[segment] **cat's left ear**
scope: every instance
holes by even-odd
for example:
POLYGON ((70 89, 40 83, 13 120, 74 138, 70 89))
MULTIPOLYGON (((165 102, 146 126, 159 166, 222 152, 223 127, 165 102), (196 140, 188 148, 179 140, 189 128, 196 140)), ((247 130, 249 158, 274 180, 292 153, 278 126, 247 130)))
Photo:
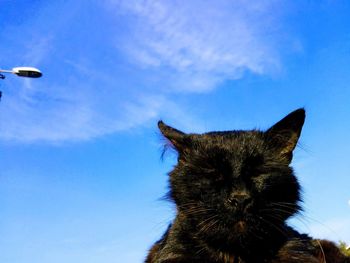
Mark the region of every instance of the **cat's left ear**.
POLYGON ((305 111, 302 107, 292 112, 278 122, 265 132, 269 141, 275 149, 277 149, 282 156, 286 156, 288 159, 292 159, 292 152, 296 146, 301 133, 302 128, 305 120, 305 111))
POLYGON ((178 130, 167 125, 161 121, 159 121, 158 124, 158 126, 161 132, 166 139, 173 145, 176 150, 181 151, 187 146, 188 142, 188 136, 184 133, 178 130))

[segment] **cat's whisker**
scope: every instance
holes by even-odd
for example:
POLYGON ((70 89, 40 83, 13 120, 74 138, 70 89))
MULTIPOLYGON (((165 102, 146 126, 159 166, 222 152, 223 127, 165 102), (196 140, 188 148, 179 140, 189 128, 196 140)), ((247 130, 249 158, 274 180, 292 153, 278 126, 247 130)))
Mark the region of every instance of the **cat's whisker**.
POLYGON ((295 204, 286 202, 275 202, 268 205, 269 206, 276 206, 288 208, 291 208, 300 210, 301 208, 299 204, 295 204))
POLYGON ((295 213, 293 212, 295 211, 290 211, 283 209, 276 208, 273 208, 269 209, 264 209, 266 210, 262 209, 259 211, 264 212, 264 211, 268 212, 271 212, 282 213, 283 215, 290 216, 295 213))
POLYGON ((307 230, 310 234, 312 232, 308 224, 310 224, 310 220, 311 221, 318 224, 326 229, 335 236, 337 236, 340 241, 341 239, 338 233, 328 226, 320 221, 316 219, 306 215, 301 215, 301 217, 295 217, 295 219, 299 221, 299 222, 303 224, 303 225, 307 230))
POLYGON ((192 202, 188 202, 188 203, 177 206, 178 211, 182 213, 184 215, 189 216, 204 215, 212 212, 214 209, 201 206, 199 203, 192 202))
POLYGON ((198 232, 205 232, 209 229, 216 225, 219 221, 218 219, 214 220, 211 220, 211 223, 209 223, 203 228, 198 232))
POLYGON ((261 235, 258 235, 257 233, 252 230, 248 228, 248 229, 247 233, 243 234, 246 236, 248 236, 248 234, 253 236, 258 239, 262 240, 265 238, 261 235))
POLYGON ((188 216, 193 215, 199 215, 203 214, 212 213, 210 212, 214 210, 213 209, 199 208, 191 208, 189 209, 182 209, 181 211, 183 214, 188 216))
POLYGON ((278 226, 277 226, 268 220, 260 216, 258 218, 263 222, 267 223, 268 225, 273 227, 276 230, 282 234, 283 236, 288 237, 286 231, 282 229, 278 226))
POLYGON ((200 222, 197 226, 200 226, 207 223, 208 222, 217 217, 217 215, 213 215, 200 222))
POLYGON ((200 247, 199 250, 198 250, 194 253, 198 256, 203 253, 206 249, 206 247, 204 246, 202 247, 200 247))
POLYGON ((203 221, 199 224, 198 225, 198 226, 203 225, 199 230, 198 232, 200 233, 204 232, 210 228, 211 227, 215 225, 218 221, 219 220, 213 220, 215 219, 219 216, 216 215, 214 215, 210 217, 203 221))
POLYGON ((268 216, 271 217, 272 215, 276 217, 277 220, 277 216, 279 220, 283 222, 289 217, 289 213, 286 217, 286 214, 281 214, 281 212, 278 212, 274 210, 265 210, 267 211, 262 211, 261 210, 260 215, 264 216, 268 216))

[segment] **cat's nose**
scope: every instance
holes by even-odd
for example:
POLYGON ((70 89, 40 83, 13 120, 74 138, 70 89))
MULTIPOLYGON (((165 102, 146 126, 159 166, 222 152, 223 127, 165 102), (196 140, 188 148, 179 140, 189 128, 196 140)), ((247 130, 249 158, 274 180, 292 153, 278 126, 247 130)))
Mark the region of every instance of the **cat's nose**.
POLYGON ((251 198, 249 194, 245 191, 239 191, 241 192, 236 192, 232 193, 229 199, 229 202, 232 204, 234 204, 240 207, 240 208, 244 208, 251 202, 251 198))

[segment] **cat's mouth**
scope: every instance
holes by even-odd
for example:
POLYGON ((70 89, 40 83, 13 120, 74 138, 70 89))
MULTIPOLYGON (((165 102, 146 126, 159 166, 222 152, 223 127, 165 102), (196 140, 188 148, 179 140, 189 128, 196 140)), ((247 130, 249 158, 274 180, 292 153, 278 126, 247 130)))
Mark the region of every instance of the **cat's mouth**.
POLYGON ((242 233, 246 232, 247 228, 247 223, 243 220, 239 220, 238 222, 234 224, 234 229, 236 233, 242 233))

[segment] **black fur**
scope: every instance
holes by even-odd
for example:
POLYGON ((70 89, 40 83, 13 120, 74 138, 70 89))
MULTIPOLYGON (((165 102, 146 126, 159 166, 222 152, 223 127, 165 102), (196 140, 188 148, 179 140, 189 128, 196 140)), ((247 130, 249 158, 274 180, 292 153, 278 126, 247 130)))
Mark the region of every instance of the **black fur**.
MULTIPOLYGON (((146 260, 147 263, 214 262, 254 263, 265 262, 322 262, 326 258, 327 262, 350 262, 348 259, 337 261, 324 255, 321 242, 313 240, 305 235, 300 234, 286 225, 285 221, 300 211, 300 187, 291 167, 292 153, 298 141, 305 118, 305 111, 299 108, 264 132, 258 130, 242 131, 211 132, 203 134, 186 134, 159 122, 159 128, 172 147, 178 152, 178 163, 169 175, 170 181, 169 198, 175 202, 177 209, 177 216, 164 235, 152 248, 146 260)), ((331 248, 337 249, 331 242, 326 244, 331 248)))

